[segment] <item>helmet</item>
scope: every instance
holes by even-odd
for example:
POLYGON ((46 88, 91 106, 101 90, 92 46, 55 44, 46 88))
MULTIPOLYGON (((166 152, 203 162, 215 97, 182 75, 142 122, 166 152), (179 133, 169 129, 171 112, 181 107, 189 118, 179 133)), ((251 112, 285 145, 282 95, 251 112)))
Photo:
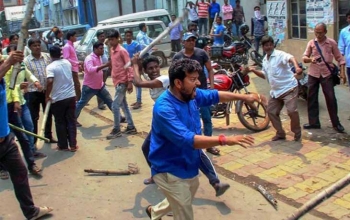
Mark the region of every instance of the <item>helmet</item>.
POLYGON ((249 26, 246 24, 242 24, 239 28, 240 31, 242 35, 244 35, 248 33, 249 31, 249 26))

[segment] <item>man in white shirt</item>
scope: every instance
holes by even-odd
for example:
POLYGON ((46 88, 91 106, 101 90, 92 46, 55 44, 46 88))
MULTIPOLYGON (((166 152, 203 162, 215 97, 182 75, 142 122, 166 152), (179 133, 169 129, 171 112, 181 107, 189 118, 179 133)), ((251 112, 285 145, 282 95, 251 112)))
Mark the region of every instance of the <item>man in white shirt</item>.
POLYGON ((70 151, 74 152, 78 149, 76 137, 77 130, 76 126, 75 107, 76 109, 75 100, 75 89, 73 80, 73 76, 71 70, 72 67, 69 61, 60 58, 61 56, 61 49, 57 46, 52 46, 49 51, 50 51, 50 56, 53 62, 46 67, 47 77, 47 82, 46 99, 47 101, 51 100, 52 102, 51 109, 55 119, 56 130, 58 142, 57 150, 66 151, 70 151), (70 148, 69 150, 68 145, 70 148))
POLYGON ((198 24, 198 13, 196 7, 196 6, 192 1, 188 1, 186 4, 186 8, 187 8, 189 12, 188 15, 188 19, 191 21, 189 22, 193 22, 197 24, 198 24))
POLYGON ((297 109, 298 87, 298 83, 293 72, 291 71, 289 63, 293 64, 296 70, 296 74, 298 75, 302 74, 302 70, 299 66, 297 60, 292 55, 282 51, 274 49, 274 39, 270 36, 264 36, 262 39, 262 47, 266 55, 263 60, 263 65, 262 70, 257 70, 252 67, 248 69, 260 77, 267 80, 271 87, 270 93, 270 97, 267 108, 268 115, 274 128, 276 129, 276 134, 272 139, 272 141, 282 140, 286 140, 286 134, 282 126, 282 123, 280 117, 280 113, 284 105, 291 120, 291 130, 294 134, 294 140, 298 142, 301 138, 301 131, 299 114, 297 109))

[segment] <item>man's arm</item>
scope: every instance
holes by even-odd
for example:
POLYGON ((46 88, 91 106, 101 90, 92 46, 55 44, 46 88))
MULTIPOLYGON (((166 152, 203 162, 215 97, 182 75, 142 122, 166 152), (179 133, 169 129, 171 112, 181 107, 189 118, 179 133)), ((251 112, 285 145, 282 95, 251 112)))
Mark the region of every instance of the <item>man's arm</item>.
POLYGON ((51 95, 53 84, 54 79, 53 77, 49 77, 48 79, 47 77, 47 81, 46 96, 46 101, 47 103, 50 99, 51 101, 51 95))
POLYGON ((291 57, 289 60, 289 62, 293 64, 297 75, 301 75, 303 71, 299 66, 299 65, 296 59, 294 58, 296 57, 291 57))
POLYGON ((259 77, 263 79, 266 79, 265 74, 264 75, 263 71, 255 69, 254 67, 249 67, 248 69, 249 71, 254 73, 255 74, 259 77))
POLYGON ((341 53, 336 44, 335 42, 335 45, 332 45, 332 52, 334 56, 335 60, 337 60, 338 63, 340 67, 340 77, 343 81, 344 85, 346 81, 345 72, 345 59, 343 55, 341 53))
POLYGON ((63 54, 63 58, 68 60, 71 64, 75 64, 78 65, 79 63, 79 61, 72 60, 70 57, 71 50, 70 47, 65 46, 65 48, 64 46, 62 50, 63 54))
POLYGON ((106 63, 100 66, 94 66, 93 61, 90 56, 86 58, 84 64, 84 69, 87 70, 86 74, 92 73, 96 73, 101 70, 105 68, 110 66, 110 62, 109 61, 106 63))
POLYGON ((345 50, 346 46, 345 41, 343 34, 344 33, 342 30, 339 36, 338 43, 338 48, 342 55, 344 56, 345 54, 345 50))
POLYGON ((302 59, 304 63, 314 63, 315 65, 316 61, 314 58, 310 58, 312 51, 311 44, 311 40, 307 45, 306 49, 303 55, 302 59))

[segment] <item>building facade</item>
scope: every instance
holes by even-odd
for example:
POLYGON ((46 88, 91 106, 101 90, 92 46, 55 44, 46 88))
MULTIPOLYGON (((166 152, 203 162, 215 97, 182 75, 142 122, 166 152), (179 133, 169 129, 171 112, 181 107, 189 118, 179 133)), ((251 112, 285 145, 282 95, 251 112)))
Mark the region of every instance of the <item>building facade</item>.
POLYGON ((268 18, 269 30, 269 34, 282 43, 278 45, 278 49, 284 50, 292 54, 300 61, 307 45, 308 41, 315 38, 314 29, 317 23, 322 22, 326 24, 328 31, 327 36, 336 40, 338 40, 340 30, 347 25, 345 15, 350 8, 349 0, 275 0, 273 1, 267 0, 266 9, 268 18))

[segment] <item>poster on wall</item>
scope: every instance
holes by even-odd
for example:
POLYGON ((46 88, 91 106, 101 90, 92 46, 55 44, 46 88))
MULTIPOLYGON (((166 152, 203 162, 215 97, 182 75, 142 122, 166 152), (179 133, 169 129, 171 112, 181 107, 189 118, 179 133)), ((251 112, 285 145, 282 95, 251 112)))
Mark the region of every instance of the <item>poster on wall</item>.
POLYGON ((306 13, 308 29, 308 32, 313 32, 315 27, 317 23, 322 22, 328 25, 329 24, 333 24, 334 22, 333 1, 334 0, 307 0, 306 5, 306 13))
POLYGON ((279 43, 282 43, 286 36, 286 27, 287 29, 286 19, 287 11, 286 0, 278 0, 276 1, 267 1, 266 5, 268 22, 268 27, 269 25, 268 31, 269 35, 273 37, 275 41, 279 40, 279 43))

